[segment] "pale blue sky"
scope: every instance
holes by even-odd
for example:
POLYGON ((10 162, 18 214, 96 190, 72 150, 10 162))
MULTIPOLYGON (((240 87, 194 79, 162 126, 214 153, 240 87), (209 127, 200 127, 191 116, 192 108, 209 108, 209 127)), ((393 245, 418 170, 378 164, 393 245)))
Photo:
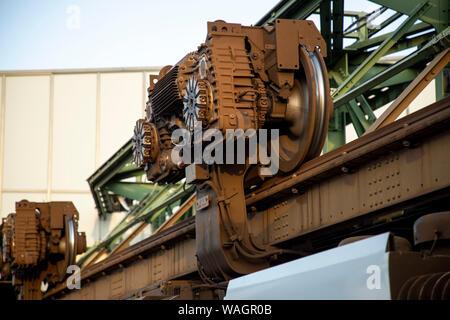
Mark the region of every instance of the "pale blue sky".
MULTIPOLYGON (((187 53, 196 49, 199 44, 205 40, 206 32, 206 22, 219 19, 249 25, 254 24, 278 2, 278 0, 229 0, 225 1, 209 0, 193 0, 189 1, 173 0, 47 0, 0 0, 0 70, 124 67, 159 66, 175 63, 187 53)), ((346 0, 346 9, 372 11, 379 6, 360 0, 346 0)), ((313 19, 317 24, 319 19, 313 19)))

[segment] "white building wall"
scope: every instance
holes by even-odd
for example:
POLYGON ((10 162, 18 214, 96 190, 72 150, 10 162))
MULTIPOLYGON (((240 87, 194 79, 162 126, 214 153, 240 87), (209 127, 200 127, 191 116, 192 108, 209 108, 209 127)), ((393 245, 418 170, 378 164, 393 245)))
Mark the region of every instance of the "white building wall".
POLYGON ((122 218, 123 214, 109 215, 108 220, 99 220, 86 179, 105 161, 117 151, 132 135, 135 121, 143 115, 146 100, 149 74, 158 74, 159 68, 123 68, 117 69, 34 71, 16 71, 0 72, 0 218, 15 211, 15 202, 24 199, 31 201, 73 201, 80 214, 80 223, 79 230, 86 232, 89 246, 102 239, 111 228, 122 218))

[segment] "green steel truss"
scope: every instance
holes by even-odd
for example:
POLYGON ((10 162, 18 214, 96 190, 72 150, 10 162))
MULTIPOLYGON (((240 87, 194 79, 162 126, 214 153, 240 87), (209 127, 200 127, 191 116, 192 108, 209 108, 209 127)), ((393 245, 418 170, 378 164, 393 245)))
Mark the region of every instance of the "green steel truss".
MULTIPOLYGON (((329 124, 329 131, 324 150, 326 152, 345 144, 345 126, 352 124, 358 136, 363 135, 365 131, 376 119, 373 111, 395 99, 419 73, 436 54, 449 46, 450 1, 446 0, 410 0, 406 1, 390 0, 369 0, 379 5, 379 9, 369 13, 345 10, 345 0, 282 0, 258 21, 257 25, 271 24, 276 19, 308 19, 313 14, 320 14, 320 30, 327 44, 327 56, 326 60, 335 108, 335 112, 329 124), (385 12, 388 8, 394 12, 375 28, 369 24, 372 18, 385 12), (416 50, 399 61, 390 61, 384 57, 406 49, 416 50), (404 21, 394 31, 380 33, 402 17, 404 21), (356 21, 344 29, 344 17, 351 17, 356 21), (344 47, 344 39, 355 39, 354 43, 344 47)), ((436 96, 438 100, 449 94, 447 81, 449 69, 445 68, 436 78, 436 96)))
MULTIPOLYGON (((129 233, 139 228, 139 223, 146 222, 152 230, 156 230, 174 213, 174 209, 184 203, 194 192, 194 186, 185 186, 182 182, 172 185, 160 186, 156 184, 142 181, 144 171, 134 165, 132 154, 132 141, 131 139, 122 147, 92 175, 87 179, 101 220, 108 214, 119 211, 128 211, 124 218, 115 226, 103 240, 90 248, 77 263, 83 265, 94 255, 103 250, 107 253, 115 249, 129 233)), ((195 208, 191 207, 178 221, 182 221, 195 214, 195 208)))

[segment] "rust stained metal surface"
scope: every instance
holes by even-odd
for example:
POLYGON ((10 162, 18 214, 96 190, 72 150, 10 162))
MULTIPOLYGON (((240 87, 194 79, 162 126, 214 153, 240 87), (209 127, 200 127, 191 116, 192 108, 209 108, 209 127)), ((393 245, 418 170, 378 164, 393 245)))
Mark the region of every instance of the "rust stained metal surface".
MULTIPOLYGON (((301 188, 337 174, 351 173, 354 168, 361 165, 382 154, 408 147, 434 133, 448 130, 450 122, 450 96, 427 107, 397 121, 372 133, 351 142, 333 151, 306 163, 294 173, 284 178, 280 178, 257 191, 247 196, 246 201, 247 205, 256 205, 274 200, 274 198, 289 197, 292 193, 292 188, 301 188)), ((444 161, 443 173, 448 175, 447 166, 448 162, 444 161)), ((448 151, 445 147, 441 149, 444 154, 448 151)))
POLYGON ((251 215, 250 222, 252 233, 258 234, 260 239, 271 244, 279 244, 291 239, 307 240, 312 233, 323 234, 329 230, 339 230, 341 224, 355 224, 355 219, 365 219, 371 222, 378 216, 382 221, 391 219, 390 215, 419 205, 423 203, 428 203, 449 195, 450 191, 450 162, 449 155, 450 135, 450 97, 424 109, 321 157, 307 163, 296 173, 261 191, 247 197, 247 205, 254 208, 255 213, 251 215))
POLYGON ((86 251, 86 238, 84 232, 78 233, 78 224, 79 214, 72 202, 52 202, 48 203, 30 202, 25 200, 16 203, 16 212, 10 214, 4 218, 0 227, 0 234, 2 238, 0 265, 0 276, 4 279, 13 279, 14 284, 17 295, 20 299, 42 299, 43 295, 41 291, 42 286, 54 285, 64 280, 69 266, 74 264, 76 255, 86 251))
POLYGON ((197 270, 195 255, 195 220, 190 218, 119 252, 94 265, 81 269, 82 289, 73 291, 68 290, 65 283, 60 284, 46 294, 45 298, 64 296, 68 299, 111 299, 124 294, 129 291, 147 286, 155 282, 166 280, 191 273, 197 270))
POLYGON ((280 69, 292 70, 293 69, 298 70, 300 67, 298 49, 298 44, 305 46, 306 50, 309 52, 313 52, 317 46, 320 48, 322 56, 326 57, 327 49, 326 44, 319 31, 312 21, 300 20, 278 19, 275 22, 276 26, 275 31, 277 54, 277 62, 280 69))

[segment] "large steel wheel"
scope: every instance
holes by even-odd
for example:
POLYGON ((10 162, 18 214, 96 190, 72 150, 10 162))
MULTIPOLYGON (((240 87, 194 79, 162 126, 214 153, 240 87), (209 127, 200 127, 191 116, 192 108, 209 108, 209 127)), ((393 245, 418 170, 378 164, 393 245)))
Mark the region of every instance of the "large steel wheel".
POLYGON ((67 268, 71 265, 75 264, 77 249, 76 232, 75 227, 74 220, 66 215, 64 218, 64 237, 60 241, 60 253, 64 255, 64 260, 59 260, 56 265, 57 267, 59 279, 61 282, 65 277, 67 272, 67 268))
POLYGON ((296 75, 294 82, 294 86, 288 99, 286 111, 286 120, 290 124, 286 134, 280 134, 279 153, 279 169, 283 172, 288 172, 297 168, 305 161, 319 155, 321 151, 326 137, 328 122, 332 112, 332 103, 329 97, 329 88, 327 72, 323 59, 317 49, 313 52, 307 52, 302 46, 300 49, 300 61, 302 68, 296 75))

